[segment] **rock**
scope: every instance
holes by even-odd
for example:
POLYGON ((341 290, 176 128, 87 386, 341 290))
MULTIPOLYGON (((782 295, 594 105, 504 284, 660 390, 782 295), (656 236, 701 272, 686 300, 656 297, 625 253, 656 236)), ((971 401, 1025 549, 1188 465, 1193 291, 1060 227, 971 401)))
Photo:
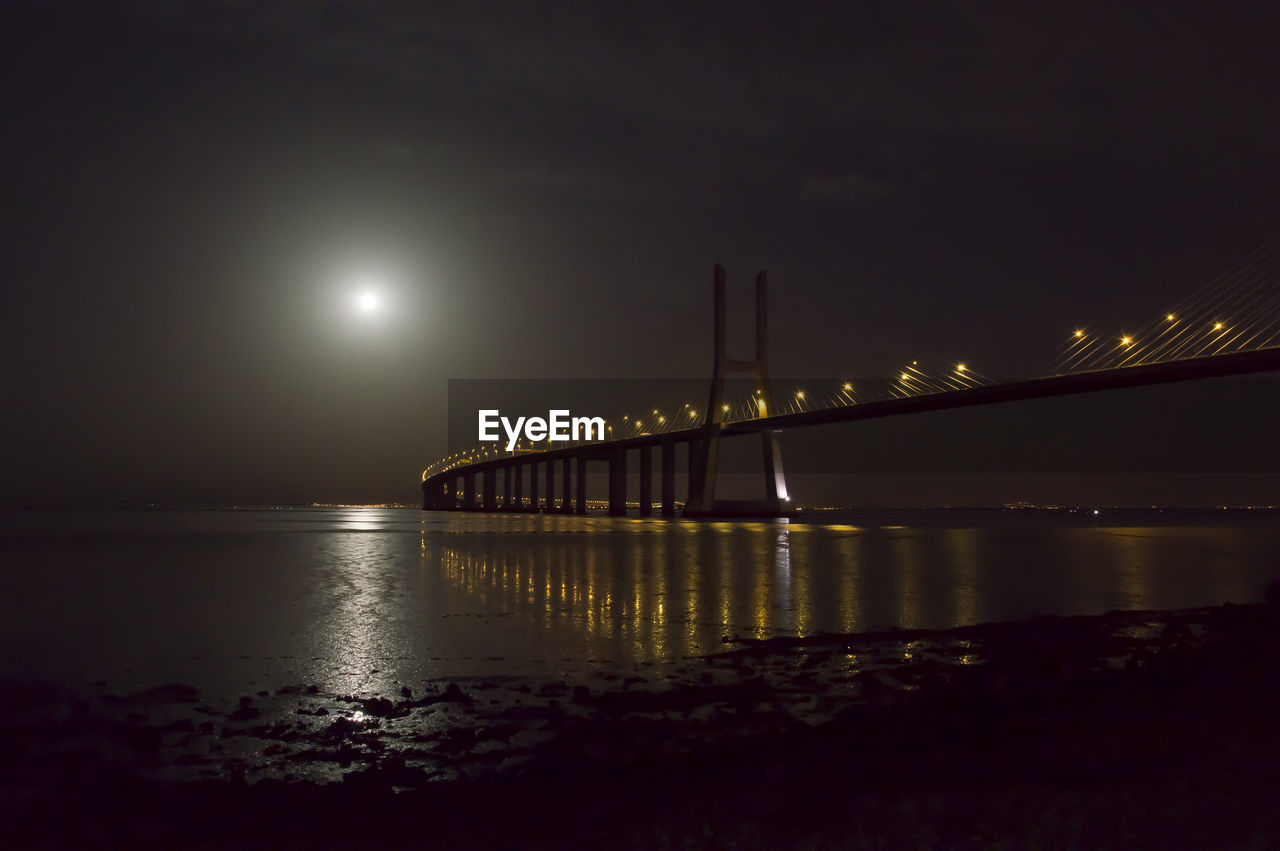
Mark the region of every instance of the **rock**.
POLYGON ((573 688, 573 701, 580 703, 589 701, 591 698, 591 693, 589 688, 582 685, 578 685, 573 688))
POLYGON ((407 699, 411 699, 413 695, 412 690, 407 686, 403 686, 400 691, 401 697, 407 699))
POLYGON ((368 714, 380 717, 385 717, 392 712, 395 707, 393 703, 388 699, 384 697, 378 697, 364 702, 364 709, 368 714))
POLYGON ((450 683, 439 700, 450 702, 469 702, 473 699, 464 693, 456 683, 450 683))
POLYGON ((233 721, 243 721, 257 718, 261 713, 259 709, 244 703, 242 698, 242 705, 227 717, 233 721))
POLYGON ((239 705, 242 707, 246 707, 250 706, 253 702, 253 698, 249 696, 242 696, 239 700, 239 705))

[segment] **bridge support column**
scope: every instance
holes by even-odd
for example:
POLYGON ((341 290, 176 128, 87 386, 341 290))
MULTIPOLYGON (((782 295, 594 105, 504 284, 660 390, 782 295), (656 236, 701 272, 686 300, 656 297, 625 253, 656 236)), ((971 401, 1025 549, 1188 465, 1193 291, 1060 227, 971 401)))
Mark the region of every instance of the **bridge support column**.
POLYGON ((666 441, 661 444, 661 516, 666 517, 673 517, 675 513, 675 443, 671 441, 666 441))
POLYGON ((622 449, 612 449, 609 454, 609 514, 613 516, 625 516, 626 510, 626 451, 622 449))
POLYGON ((483 470, 482 477, 483 494, 482 495, 482 506, 485 511, 492 512, 497 510, 496 468, 488 467, 483 470))
POLYGON ((502 468, 503 474, 503 491, 502 510, 507 511, 512 510, 512 480, 513 468, 510 464, 502 468))
POLYGON ((545 513, 553 513, 555 509, 555 461, 548 459, 545 463, 546 486, 545 509, 545 513))
POLYGON ((521 511, 524 509, 523 502, 523 489, 524 465, 516 462, 512 467, 513 489, 513 503, 510 510, 521 511))
POLYGON ((530 488, 529 511, 535 513, 538 511, 538 479, 537 475, 538 469, 538 465, 537 461, 532 461, 529 466, 530 472, 530 488))
POLYGON ((476 478, 474 472, 470 472, 463 475, 462 504, 462 510, 473 510, 475 507, 476 495, 476 478))
POLYGON ((559 509, 561 513, 569 514, 572 509, 571 471, 572 463, 572 458, 566 457, 561 460, 562 468, 562 497, 559 509))
POLYGON ((761 434, 766 493, 766 502, 788 508, 783 504, 790 501, 789 494, 786 486, 779 443, 773 432, 768 432, 761 434))
POLYGON ((641 446, 640 451, 640 471, 639 512, 642 517, 652 516, 652 446, 641 446))
POLYGON ((577 514, 586 514, 586 484, 587 458, 584 456, 578 456, 576 460, 576 504, 575 509, 577 514))

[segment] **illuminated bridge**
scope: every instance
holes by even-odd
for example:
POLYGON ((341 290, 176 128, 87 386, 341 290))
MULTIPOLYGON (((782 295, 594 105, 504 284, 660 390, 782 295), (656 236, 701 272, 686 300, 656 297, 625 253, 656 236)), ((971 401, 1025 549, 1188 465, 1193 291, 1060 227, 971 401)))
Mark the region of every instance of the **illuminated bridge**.
POLYGON ((1131 331, 1104 335, 1076 328, 1063 345, 1053 375, 1023 380, 993 383, 965 364, 952 364, 944 371, 930 371, 913 362, 888 384, 870 389, 844 382, 823 395, 798 391, 780 399, 771 392, 766 341, 766 279, 763 272, 756 278, 756 353, 751 361, 727 358, 725 342, 725 275, 720 265, 715 268, 714 367, 707 404, 702 413, 688 405, 668 418, 656 411, 650 421, 623 418, 616 438, 610 425, 607 440, 559 446, 544 442, 509 452, 497 448, 458 453, 432 464, 422 473, 423 509, 586 513, 588 471, 608 471, 608 513, 621 516, 627 512, 628 469, 639 470, 639 515, 676 516, 677 446, 687 445, 688 496, 682 516, 777 516, 789 513, 791 499, 786 487, 779 438, 786 431, 812 426, 1182 381, 1280 370, 1280 293, 1274 274, 1280 267, 1280 244, 1274 239, 1242 266, 1215 279, 1176 308, 1131 331), (716 498, 716 484, 722 439, 760 435, 765 493, 763 501, 731 501, 716 498), (751 377, 757 389, 742 399, 726 398, 726 378, 751 377), (658 500, 654 498, 655 453, 658 457, 658 500))

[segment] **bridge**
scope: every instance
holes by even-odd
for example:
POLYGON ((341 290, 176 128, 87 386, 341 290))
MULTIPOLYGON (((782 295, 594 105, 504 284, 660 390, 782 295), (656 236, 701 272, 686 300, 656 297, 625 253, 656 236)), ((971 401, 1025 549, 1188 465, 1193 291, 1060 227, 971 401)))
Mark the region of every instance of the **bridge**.
POLYGON ((654 427, 633 436, 523 451, 477 450, 443 458, 422 473, 423 509, 432 510, 510 511, 584 514, 587 510, 587 478, 593 466, 607 471, 609 515, 626 515, 629 464, 634 457, 639 474, 639 515, 654 516, 654 454, 659 456, 658 517, 676 517, 677 446, 687 446, 688 498, 683 507, 682 517, 749 516, 784 516, 792 511, 782 463, 780 437, 784 432, 814 426, 1183 381, 1280 370, 1280 327, 1270 320, 1231 324, 1221 319, 1227 308, 1256 311, 1280 301, 1266 272, 1280 265, 1280 256, 1253 260, 1250 276, 1236 275, 1234 290, 1218 279, 1183 305, 1131 333, 1107 336, 1076 329, 1064 345, 1055 374, 1017 381, 990 382, 962 363, 942 373, 928 372, 913 362, 879 397, 867 398, 847 382, 821 403, 808 403, 802 390, 778 407, 770 386, 767 343, 767 277, 762 271, 756 278, 755 356, 750 360, 730 359, 725 348, 725 271, 717 264, 714 277, 714 362, 707 405, 701 417, 690 411, 691 426, 654 427), (721 441, 754 435, 760 437, 765 498, 754 501, 718 499, 716 489, 721 441), (726 398, 726 379, 749 377, 759 388, 739 405, 726 398))

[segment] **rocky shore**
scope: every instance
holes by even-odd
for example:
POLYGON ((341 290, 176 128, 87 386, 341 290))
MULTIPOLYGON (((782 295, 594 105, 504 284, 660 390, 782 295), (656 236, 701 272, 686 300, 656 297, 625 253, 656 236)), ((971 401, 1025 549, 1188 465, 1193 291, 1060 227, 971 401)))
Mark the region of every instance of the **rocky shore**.
POLYGON ((726 635, 723 653, 689 661, 664 674, 625 676, 605 670, 587 682, 500 679, 404 684, 396 694, 329 694, 321 684, 283 684, 224 706, 208 703, 193 686, 179 684, 118 696, 103 682, 74 694, 42 684, 8 683, 0 687, 0 799, 9 835, 21 846, 382 847, 395 846, 610 847, 1271 847, 1280 841, 1280 732, 1280 604, 1268 604, 1033 620, 938 631, 902 631, 749 641, 726 635))

